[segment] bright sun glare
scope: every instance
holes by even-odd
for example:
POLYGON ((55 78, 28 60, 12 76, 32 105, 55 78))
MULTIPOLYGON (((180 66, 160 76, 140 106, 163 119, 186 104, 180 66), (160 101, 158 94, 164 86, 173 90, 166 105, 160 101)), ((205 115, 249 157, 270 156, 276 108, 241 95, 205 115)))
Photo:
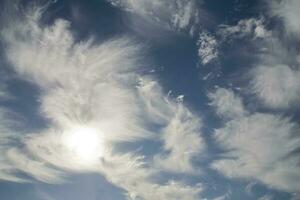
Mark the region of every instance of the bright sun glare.
POLYGON ((74 153, 75 153, 79 160, 84 161, 91 162, 97 160, 103 153, 103 141, 101 137, 101 134, 95 129, 87 127, 80 127, 70 131, 70 132, 67 137, 66 144, 69 149, 74 153))

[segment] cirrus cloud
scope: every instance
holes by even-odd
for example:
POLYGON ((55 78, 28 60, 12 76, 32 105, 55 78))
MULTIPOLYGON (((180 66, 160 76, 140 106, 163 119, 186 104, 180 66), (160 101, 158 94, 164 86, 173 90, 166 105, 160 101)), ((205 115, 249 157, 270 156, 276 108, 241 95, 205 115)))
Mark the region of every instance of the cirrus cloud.
MULTIPOLYGON (((19 78, 37 85, 41 92, 39 97, 41 117, 47 121, 47 127, 33 133, 28 131, 25 136, 9 128, 7 134, 1 133, 1 137, 8 138, 17 135, 15 140, 19 145, 13 143, 1 144, 2 159, 0 177, 1 179, 18 182, 35 180, 48 183, 63 183, 71 173, 80 173, 93 172, 101 174, 110 182, 123 189, 127 192, 130 199, 185 199, 192 200, 197 199, 202 189, 200 185, 189 186, 182 181, 169 181, 162 183, 156 179, 160 173, 157 169, 158 164, 148 160, 142 155, 131 152, 115 152, 118 143, 126 142, 130 143, 145 139, 160 140, 165 144, 166 151, 173 151, 170 155, 158 153, 160 167, 166 167, 162 163, 184 159, 182 166, 173 169, 174 173, 183 172, 189 172, 194 168, 191 162, 192 157, 204 149, 200 131, 201 127, 198 116, 192 115, 184 105, 171 98, 167 97, 157 82, 151 78, 139 75, 136 69, 143 64, 143 46, 126 36, 109 40, 99 44, 92 39, 85 41, 76 42, 70 29, 70 22, 62 19, 56 19, 52 25, 44 25, 40 21, 44 8, 38 7, 28 7, 24 13, 12 9, 7 13, 14 18, 6 17, 8 24, 1 29, 1 40, 5 46, 5 54, 7 60, 19 78), (77 126, 87 126, 100 131, 106 148, 104 155, 98 158, 92 163, 82 162, 76 153, 67 148, 64 139, 65 134, 77 126), (186 143, 180 149, 175 143, 186 137, 186 143), (162 126, 156 130, 151 129, 152 125, 162 126), (141 79, 147 81, 142 84, 141 79)), ((5 126, 10 123, 1 120, 5 126)))
MULTIPOLYGON (((227 118, 223 127, 216 129, 214 136, 217 142, 224 151, 220 159, 213 162, 212 167, 222 173, 226 176, 232 178, 242 178, 258 180, 272 188, 292 192, 299 192, 300 189, 297 183, 300 179, 299 168, 300 157, 295 153, 300 147, 300 138, 298 134, 299 128, 296 123, 292 122, 290 119, 275 115, 263 113, 259 113, 236 115, 232 115, 232 110, 236 110, 236 107, 242 106, 233 102, 241 102, 240 97, 228 98, 228 93, 234 95, 229 91, 225 92, 221 92, 225 95, 213 95, 218 97, 218 101, 223 102, 227 102, 228 107, 224 110, 223 104, 213 104, 221 118, 226 112, 230 118, 227 118)), ((215 92, 220 94, 220 91, 215 92)), ((218 89, 223 91, 224 89, 218 89)))

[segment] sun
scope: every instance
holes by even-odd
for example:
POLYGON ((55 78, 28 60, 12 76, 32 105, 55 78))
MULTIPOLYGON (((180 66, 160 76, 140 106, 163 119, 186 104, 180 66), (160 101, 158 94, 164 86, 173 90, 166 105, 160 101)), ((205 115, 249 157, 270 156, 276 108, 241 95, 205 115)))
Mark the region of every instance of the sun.
POLYGON ((75 154, 79 161, 90 162, 96 161, 97 159, 103 155, 103 141, 102 134, 97 130, 93 128, 89 127, 83 127, 85 126, 81 127, 78 127, 68 132, 68 133, 65 140, 67 148, 73 153, 75 154))

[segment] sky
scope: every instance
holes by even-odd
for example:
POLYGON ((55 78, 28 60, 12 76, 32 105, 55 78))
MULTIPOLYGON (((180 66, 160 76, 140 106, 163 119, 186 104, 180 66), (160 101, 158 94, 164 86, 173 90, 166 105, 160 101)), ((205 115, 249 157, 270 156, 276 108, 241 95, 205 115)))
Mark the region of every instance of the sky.
POLYGON ((0 0, 0 199, 9 200, 300 200, 300 0, 85 0, 0 0))

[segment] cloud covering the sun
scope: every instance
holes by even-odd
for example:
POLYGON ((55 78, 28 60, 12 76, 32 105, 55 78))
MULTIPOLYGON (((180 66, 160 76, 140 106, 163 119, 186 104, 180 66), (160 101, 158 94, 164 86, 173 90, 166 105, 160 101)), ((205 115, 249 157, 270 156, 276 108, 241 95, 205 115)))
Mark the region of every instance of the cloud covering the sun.
MULTIPOLYGON (((128 199, 180 199, 193 200, 198 199, 202 186, 198 184, 190 186, 183 182, 170 180, 165 183, 156 180, 161 170, 171 170, 175 173, 188 173, 196 170, 191 160, 206 148, 201 137, 201 117, 192 114, 184 104, 168 96, 153 78, 139 75, 136 70, 144 64, 144 47, 127 36, 112 39, 98 44, 92 39, 76 42, 70 27, 70 22, 59 18, 49 25, 42 24, 40 19, 45 8, 39 7, 29 7, 21 12, 14 7, 7 11, 7 24, 1 31, 1 40, 5 46, 6 59, 19 78, 36 85, 40 90, 39 100, 41 117, 47 121, 47 127, 34 133, 28 132, 23 136, 16 130, 11 129, 8 125, 16 120, 1 118, 1 146, 0 179, 19 182, 35 180, 48 183, 63 183, 71 173, 95 172, 104 175, 108 181, 125 190, 128 194, 128 199), (99 131, 106 149, 103 155, 92 162, 81 162, 76 152, 70 150, 65 143, 65 135, 78 126, 87 126, 99 131), (122 152, 114 152, 115 144, 125 142, 135 142, 143 139, 158 140, 162 142, 164 151, 154 155, 155 159, 147 159, 141 153, 122 152), (155 130, 151 129, 152 125, 160 127, 155 130), (180 161, 181 165, 175 165, 180 161)), ((177 26, 185 26, 187 22, 183 22, 175 18, 173 22, 177 26)), ((0 116, 6 112, 1 109, 0 116)))

